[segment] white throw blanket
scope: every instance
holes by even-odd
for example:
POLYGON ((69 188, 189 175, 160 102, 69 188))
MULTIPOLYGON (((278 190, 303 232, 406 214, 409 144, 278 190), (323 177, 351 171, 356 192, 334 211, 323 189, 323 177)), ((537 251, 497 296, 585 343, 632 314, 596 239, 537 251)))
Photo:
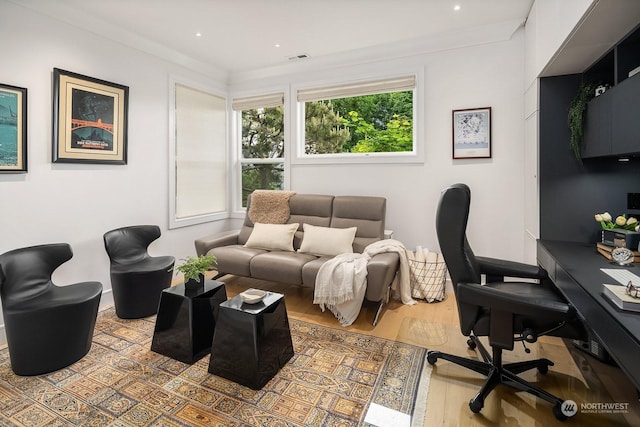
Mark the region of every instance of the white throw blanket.
POLYGON ((318 304, 323 311, 325 307, 329 308, 343 326, 349 326, 355 321, 359 314, 366 290, 367 272, 367 264, 370 258, 377 254, 389 252, 399 253, 400 261, 400 269, 397 277, 400 299, 405 304, 411 305, 416 303, 411 296, 409 266, 404 245, 400 242, 392 239, 385 239, 373 243, 367 246, 362 254, 358 253, 347 253, 338 255, 324 263, 320 268, 316 280, 314 294, 314 304, 318 304))
POLYGON ((350 325, 355 321, 359 314, 366 290, 367 264, 369 256, 358 253, 347 253, 338 255, 324 263, 320 268, 317 275, 314 293, 314 304, 318 304, 323 312, 326 305, 344 327, 350 325))
POLYGON ((397 253, 399 257, 400 265, 398 274, 395 280, 397 285, 396 288, 399 298, 403 304, 409 305, 413 305, 417 303, 412 297, 411 293, 410 274, 410 267, 405 246, 399 241, 392 239, 383 239, 375 242, 369 245, 362 252, 370 257, 382 253, 397 253))

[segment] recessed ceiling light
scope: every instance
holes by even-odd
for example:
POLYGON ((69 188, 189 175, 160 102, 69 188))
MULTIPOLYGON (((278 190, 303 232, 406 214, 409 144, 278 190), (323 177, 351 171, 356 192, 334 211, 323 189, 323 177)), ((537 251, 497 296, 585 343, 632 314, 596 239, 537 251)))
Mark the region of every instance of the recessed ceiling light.
POLYGON ((202 37, 202 33, 200 32, 196 32, 195 35, 197 37, 202 37))
POLYGON ((277 43, 273 46, 275 46, 277 48, 281 47, 281 45, 277 43))
POLYGON ((453 9, 454 11, 458 11, 461 10, 461 6, 459 4, 455 4, 457 5, 454 5, 453 9))

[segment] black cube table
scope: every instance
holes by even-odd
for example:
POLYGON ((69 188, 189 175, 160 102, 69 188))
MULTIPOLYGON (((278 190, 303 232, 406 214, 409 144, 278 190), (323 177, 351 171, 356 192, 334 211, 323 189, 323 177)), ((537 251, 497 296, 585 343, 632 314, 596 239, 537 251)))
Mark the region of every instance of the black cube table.
POLYGON ((261 389, 294 354, 285 304, 284 295, 267 291, 265 298, 257 304, 245 304, 239 295, 220 304, 212 345, 209 372, 256 390, 261 389))
POLYGON ((151 350, 188 364, 192 364, 210 352, 219 304, 227 300, 224 283, 206 279, 203 287, 196 289, 186 289, 184 283, 162 290, 152 343, 151 350))

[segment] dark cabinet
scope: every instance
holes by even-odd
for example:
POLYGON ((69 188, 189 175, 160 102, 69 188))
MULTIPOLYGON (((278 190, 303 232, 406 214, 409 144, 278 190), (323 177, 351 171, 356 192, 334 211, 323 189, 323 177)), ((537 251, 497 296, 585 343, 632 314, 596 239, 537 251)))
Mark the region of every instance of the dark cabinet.
POLYGON ((640 75, 636 75, 626 79, 615 87, 612 109, 612 154, 617 155, 640 153, 640 75))
POLYGON ((594 98, 588 103, 585 122, 585 130, 582 148, 582 158, 631 155, 640 153, 640 74, 627 79, 599 96, 594 98))
POLYGON ((585 158, 599 157, 611 155, 612 151, 612 123, 611 119, 612 113, 611 103, 613 96, 613 92, 609 91, 591 100, 588 104, 586 113, 584 133, 582 148, 582 157, 585 158))
POLYGON ((605 84, 612 87, 604 93, 594 98, 588 103, 584 126, 584 136, 582 146, 582 157, 586 158, 633 155, 640 154, 640 73, 635 74, 640 64, 640 27, 637 27, 598 61, 582 74, 582 80, 586 83, 605 84))

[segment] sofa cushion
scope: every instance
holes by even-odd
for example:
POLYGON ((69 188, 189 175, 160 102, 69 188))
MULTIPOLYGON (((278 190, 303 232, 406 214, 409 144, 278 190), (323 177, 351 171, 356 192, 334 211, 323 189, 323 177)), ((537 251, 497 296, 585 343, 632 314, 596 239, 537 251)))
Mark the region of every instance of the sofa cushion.
POLYGON ((247 241, 244 246, 250 248, 257 248, 271 250, 276 250, 293 251, 293 241, 295 233, 299 226, 299 223, 287 224, 271 224, 255 223, 252 231, 247 241))
POLYGON ((307 223, 303 224, 304 236, 300 247, 299 252, 304 253, 308 253, 320 256, 334 256, 344 253, 353 253, 353 248, 352 246, 357 229, 356 227, 344 228, 335 228, 314 226, 307 223))
POLYGON ((260 249, 248 248, 241 245, 230 245, 213 248, 206 253, 216 256, 217 271, 240 276, 249 277, 250 275, 250 260, 257 255, 266 253, 268 251, 260 249))
POLYGON ((361 253, 365 247, 374 242, 384 238, 384 230, 386 210, 386 199, 381 197, 365 196, 336 196, 334 199, 332 217, 330 227, 339 228, 357 227, 357 232, 353 244, 353 251, 361 253))
POLYGON ((289 202, 290 208, 290 214, 289 223, 306 223, 319 226, 329 226, 331 218, 333 205, 334 196, 310 194, 296 194, 290 198, 289 202))
POLYGON ((311 287, 315 287, 315 283, 318 272, 321 266, 333 257, 321 257, 306 263, 302 269, 302 284, 311 287))
POLYGON ((302 269, 305 264, 316 259, 316 257, 312 255, 283 251, 271 251, 257 256, 251 259, 250 265, 251 277, 258 279, 273 281, 292 284, 302 284, 302 269))
MULTIPOLYGON (((287 223, 291 224, 296 223, 302 224, 307 223, 320 226, 328 226, 330 225, 334 196, 327 195, 307 194, 294 194, 289 200, 290 217, 287 223)), ((248 215, 245 215, 244 221, 239 233, 237 243, 242 244, 246 243, 253 229, 254 225, 248 215)), ((294 238, 294 249, 298 249, 302 239, 302 234, 301 227, 294 238)), ((247 199, 247 213, 251 206, 251 194, 247 199)))

